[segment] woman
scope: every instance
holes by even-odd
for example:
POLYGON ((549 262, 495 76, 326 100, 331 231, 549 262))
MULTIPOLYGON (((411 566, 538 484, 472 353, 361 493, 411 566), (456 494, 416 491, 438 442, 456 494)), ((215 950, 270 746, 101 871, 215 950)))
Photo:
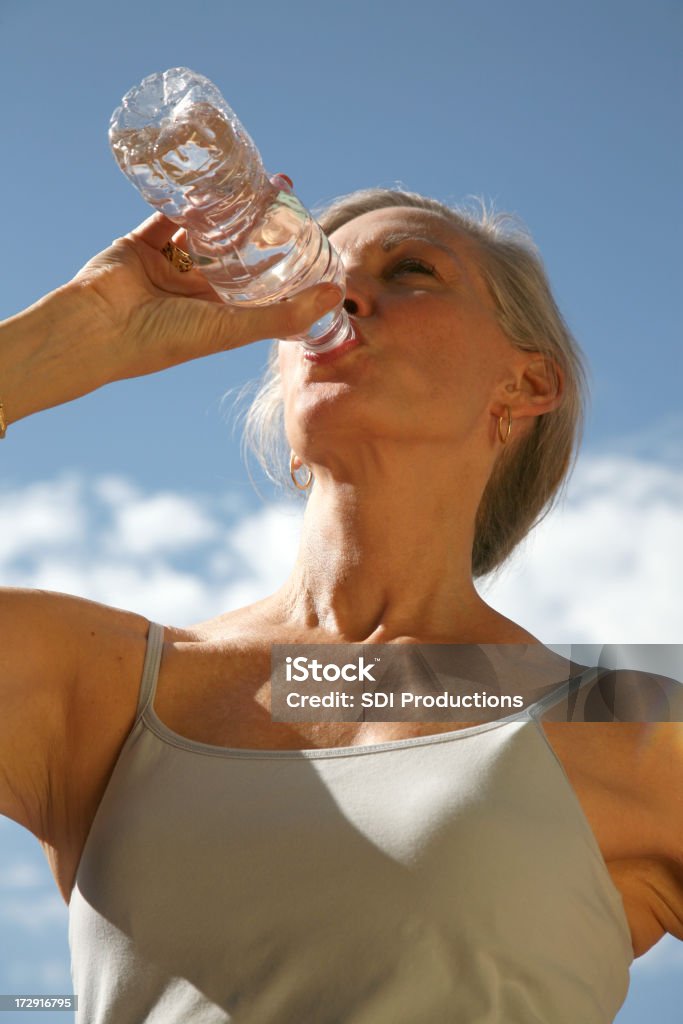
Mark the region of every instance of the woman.
MULTIPOLYGON (((85 1021, 392 1022, 604 1022, 612 1020, 626 994, 628 965, 668 931, 683 939, 682 807, 679 792, 683 750, 672 725, 642 739, 645 726, 576 724, 528 719, 461 726, 423 722, 277 723, 270 716, 270 651, 273 643, 484 644, 538 646, 535 637, 485 604, 472 582, 501 563, 547 507, 569 468, 580 408, 581 364, 530 247, 413 194, 380 190, 347 197, 321 218, 345 264, 354 343, 330 356, 311 356, 283 341, 251 417, 250 432, 262 438, 282 402, 293 477, 309 494, 298 560, 281 588, 265 599, 197 626, 162 630, 139 616, 61 595, 6 591, 1 601, 0 809, 39 837, 70 912, 75 987, 85 1021)), ((240 310, 218 304, 197 271, 182 273, 160 255, 175 227, 157 215, 89 263, 73 281, 3 327, 0 376, 6 423, 120 380, 264 337, 286 337, 304 329, 340 298, 332 286, 319 287, 272 308, 240 310)), ((541 709, 560 706, 563 692, 552 689, 541 709)))

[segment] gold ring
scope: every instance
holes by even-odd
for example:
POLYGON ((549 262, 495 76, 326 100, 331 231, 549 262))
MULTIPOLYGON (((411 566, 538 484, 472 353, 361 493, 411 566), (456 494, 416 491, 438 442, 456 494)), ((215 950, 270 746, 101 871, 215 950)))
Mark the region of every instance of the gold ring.
POLYGON ((187 272, 194 268, 194 264, 192 259, 188 254, 170 241, 161 249, 162 255, 181 273, 187 272))

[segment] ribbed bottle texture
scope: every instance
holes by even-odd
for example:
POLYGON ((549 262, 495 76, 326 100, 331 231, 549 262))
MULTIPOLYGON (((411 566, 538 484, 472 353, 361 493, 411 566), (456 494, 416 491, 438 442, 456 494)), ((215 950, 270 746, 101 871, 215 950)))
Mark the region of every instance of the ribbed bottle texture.
MULTIPOLYGON (((149 76, 128 92, 112 115, 109 132, 111 147, 118 164, 146 201, 187 231, 191 256, 218 295, 227 302, 254 306, 272 303, 317 283, 332 282, 344 288, 344 266, 322 230, 281 178, 268 178, 256 146, 214 84, 205 77, 182 67, 149 76)), ((296 339, 313 351, 329 351, 352 334, 348 317, 341 304, 296 339)))

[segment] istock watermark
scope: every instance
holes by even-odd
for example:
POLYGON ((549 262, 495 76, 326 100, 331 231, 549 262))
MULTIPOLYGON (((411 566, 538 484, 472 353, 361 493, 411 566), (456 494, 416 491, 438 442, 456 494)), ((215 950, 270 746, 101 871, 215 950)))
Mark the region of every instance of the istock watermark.
POLYGON ((365 644, 273 645, 271 663, 271 705, 274 722, 392 721, 447 721, 472 723, 536 716, 558 721, 637 721, 660 722, 683 721, 683 645, 426 645, 407 643, 365 644))
POLYGON ((367 665, 362 655, 356 663, 348 662, 340 665, 333 662, 323 662, 301 655, 297 657, 285 656, 285 674, 287 682, 337 682, 341 679, 345 682, 376 682, 372 671, 374 664, 367 665))

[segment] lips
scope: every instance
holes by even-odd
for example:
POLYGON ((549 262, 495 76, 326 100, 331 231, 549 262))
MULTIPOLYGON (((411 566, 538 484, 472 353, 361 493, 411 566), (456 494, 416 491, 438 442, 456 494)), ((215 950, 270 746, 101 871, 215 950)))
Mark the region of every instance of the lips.
POLYGON ((354 332, 351 337, 335 348, 328 351, 319 353, 306 349, 303 353, 303 358, 308 362, 319 364, 329 363, 338 359, 347 352, 361 344, 362 340, 359 334, 354 327, 354 332))

